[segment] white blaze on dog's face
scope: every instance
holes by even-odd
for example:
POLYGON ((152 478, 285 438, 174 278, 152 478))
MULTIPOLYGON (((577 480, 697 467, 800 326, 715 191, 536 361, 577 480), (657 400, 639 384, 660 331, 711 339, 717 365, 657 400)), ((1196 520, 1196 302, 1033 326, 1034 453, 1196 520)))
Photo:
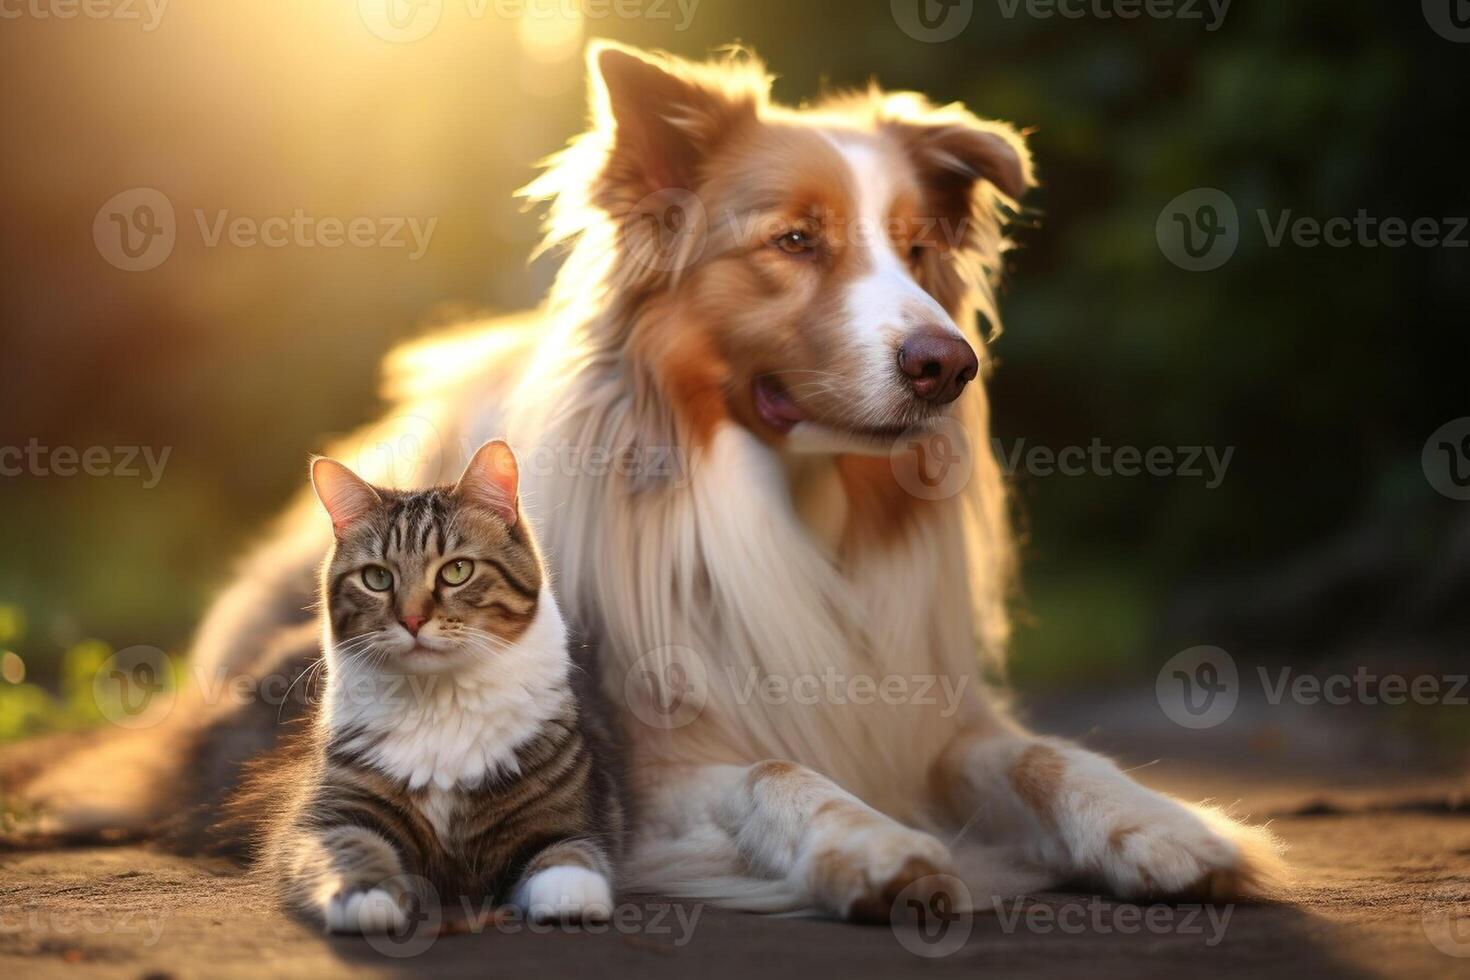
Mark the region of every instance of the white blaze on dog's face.
POLYGON ((879 140, 856 133, 824 133, 840 153, 847 172, 852 211, 845 247, 854 250, 861 269, 855 279, 838 287, 845 293, 841 323, 850 343, 866 363, 860 374, 865 407, 874 414, 874 427, 883 427, 885 410, 902 417, 889 406, 907 406, 909 394, 939 405, 950 403, 978 373, 978 357, 950 315, 917 281, 917 266, 925 246, 916 237, 923 232, 904 211, 923 198, 908 161, 892 153, 879 140))
POLYGON ((610 133, 609 153, 592 200, 622 224, 618 275, 638 307, 628 341, 640 363, 652 364, 663 393, 699 438, 732 419, 768 441, 839 447, 846 441, 888 436, 947 411, 981 369, 972 302, 988 271, 980 263, 998 239, 995 202, 1020 196, 1031 179, 1020 139, 1005 126, 982 122, 958 107, 934 109, 917 96, 864 93, 796 112, 773 107, 766 100, 768 80, 750 61, 699 66, 602 45, 592 55, 606 92, 603 125, 610 133))

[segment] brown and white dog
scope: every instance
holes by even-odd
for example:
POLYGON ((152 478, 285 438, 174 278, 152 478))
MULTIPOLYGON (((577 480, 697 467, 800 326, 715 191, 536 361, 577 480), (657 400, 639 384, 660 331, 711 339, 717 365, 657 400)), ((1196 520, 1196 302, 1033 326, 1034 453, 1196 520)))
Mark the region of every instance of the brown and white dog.
MULTIPOLYGON (((399 351, 389 364, 392 417, 334 450, 375 482, 425 485, 453 476, 469 448, 504 434, 522 454, 524 504, 540 533, 568 619, 597 649, 605 692, 622 707, 636 793, 634 861, 622 886, 764 910, 814 909, 851 918, 885 918, 899 893, 940 873, 958 873, 975 899, 1076 880, 1122 897, 1231 899, 1259 894, 1281 870, 1270 834, 1144 788, 1098 755, 1024 731, 983 681, 1004 648, 1012 553, 1005 488, 990 448, 979 315, 999 324, 993 296, 1004 246, 1001 223, 1034 180, 1028 152, 1016 130, 912 94, 870 90, 795 110, 771 105, 764 67, 745 54, 701 65, 599 42, 590 53, 594 122, 528 190, 549 203, 549 239, 569 252, 547 307, 531 316, 473 327, 399 351), (910 492, 891 447, 942 430, 966 448, 956 492, 910 492)), ((303 606, 326 543, 308 503, 212 611, 197 640, 196 671, 260 673, 262 652, 303 606)), ((65 810, 67 793, 41 779, 35 795, 65 810)), ((71 812, 98 823, 120 817, 73 800, 71 812)))

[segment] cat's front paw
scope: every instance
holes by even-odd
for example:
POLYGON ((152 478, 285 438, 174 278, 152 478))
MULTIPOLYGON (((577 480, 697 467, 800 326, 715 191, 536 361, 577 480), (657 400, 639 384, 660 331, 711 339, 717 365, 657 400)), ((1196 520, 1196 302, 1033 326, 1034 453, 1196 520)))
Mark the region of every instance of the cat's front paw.
POLYGON ((334 933, 367 935, 401 933, 408 928, 408 917, 395 896, 381 887, 365 890, 353 890, 341 892, 331 897, 326 903, 324 915, 327 930, 334 933))
POLYGON ((610 885, 606 878, 597 872, 579 866, 553 866, 535 873, 521 883, 511 901, 535 921, 571 920, 604 921, 611 915, 612 898, 610 885))

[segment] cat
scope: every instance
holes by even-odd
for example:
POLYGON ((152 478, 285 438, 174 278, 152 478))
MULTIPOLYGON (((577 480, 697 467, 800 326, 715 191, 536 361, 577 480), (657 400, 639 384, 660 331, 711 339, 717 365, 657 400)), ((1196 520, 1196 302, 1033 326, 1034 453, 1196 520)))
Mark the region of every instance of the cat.
POLYGON ((274 885, 285 906, 331 931, 349 933, 399 932, 426 900, 507 901, 534 919, 605 919, 611 914, 614 874, 622 849, 624 810, 615 761, 590 694, 576 689, 568 636, 530 529, 519 511, 517 461, 506 443, 494 440, 477 451, 456 486, 404 492, 373 487, 337 461, 321 456, 311 463, 312 484, 333 526, 334 542, 324 566, 320 585, 326 690, 305 733, 261 761, 229 808, 231 822, 256 825, 258 870, 274 885))

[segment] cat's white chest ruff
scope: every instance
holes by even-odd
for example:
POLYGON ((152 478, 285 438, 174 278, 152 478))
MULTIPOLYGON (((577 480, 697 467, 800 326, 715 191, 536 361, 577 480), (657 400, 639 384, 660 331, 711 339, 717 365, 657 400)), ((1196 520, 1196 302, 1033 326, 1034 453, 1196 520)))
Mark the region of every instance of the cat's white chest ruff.
MULTIPOLYGON (((329 727, 344 736, 342 743, 391 778, 403 780, 412 792, 431 787, 449 798, 457 788, 477 786, 487 778, 518 774, 517 751, 564 708, 569 666, 562 619, 551 595, 543 595, 534 621, 514 646, 449 673, 407 676, 391 695, 369 698, 353 697, 349 665, 329 698, 329 727)), ((448 803, 439 801, 424 811, 438 830, 448 803)))

